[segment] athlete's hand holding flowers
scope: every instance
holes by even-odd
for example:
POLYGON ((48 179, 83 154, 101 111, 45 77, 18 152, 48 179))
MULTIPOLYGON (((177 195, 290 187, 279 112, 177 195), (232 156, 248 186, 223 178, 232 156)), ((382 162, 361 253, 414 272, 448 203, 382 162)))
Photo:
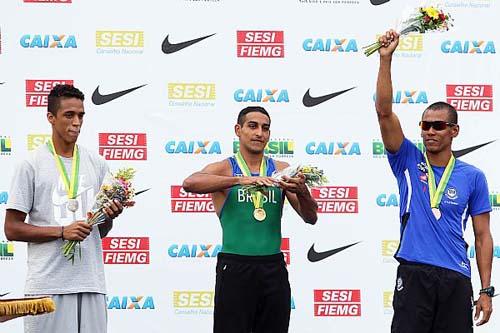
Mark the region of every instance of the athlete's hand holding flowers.
MULTIPOLYGON (((403 19, 402 28, 397 35, 400 36, 404 36, 414 32, 422 34, 430 32, 441 32, 448 31, 452 25, 452 19, 449 13, 445 13, 439 6, 429 6, 425 7, 419 7, 414 9, 407 18, 403 19)), ((365 55, 369 56, 382 48, 388 46, 383 44, 383 43, 380 37, 379 40, 367 46, 363 47, 365 55)))
POLYGON ((278 172, 274 172, 271 177, 257 177, 261 180, 248 184, 243 184, 243 189, 250 193, 254 193, 259 191, 265 193, 268 186, 279 186, 285 190, 296 194, 308 191, 307 186, 311 187, 324 185, 328 180, 324 175, 323 171, 313 166, 304 166, 298 165, 296 166, 290 166, 278 172))
POLYGON ((290 177, 285 175, 282 178, 278 183, 278 184, 283 190, 300 195, 309 193, 308 186, 307 188, 306 181, 306 177, 302 172, 298 172, 294 177, 290 177))
POLYGON ((399 36, 400 36, 396 31, 391 29, 381 36, 380 35, 379 40, 380 46, 379 53, 381 57, 391 56, 397 47, 399 43, 399 36))
POLYGON ((135 191, 132 186, 131 181, 136 171, 131 168, 120 169, 115 175, 108 174, 100 188, 99 192, 96 196, 94 205, 91 211, 87 213, 87 221, 76 221, 72 224, 63 228, 62 237, 66 241, 63 246, 63 255, 73 262, 74 262, 75 253, 80 241, 82 241, 90 234, 93 226, 110 221, 118 216, 123 211, 124 207, 131 207, 136 203, 132 200, 135 195, 135 191))

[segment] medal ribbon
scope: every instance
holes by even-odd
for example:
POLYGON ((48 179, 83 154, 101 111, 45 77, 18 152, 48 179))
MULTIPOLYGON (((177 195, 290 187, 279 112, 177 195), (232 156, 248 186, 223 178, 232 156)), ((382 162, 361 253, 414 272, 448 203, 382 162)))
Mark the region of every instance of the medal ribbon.
POLYGON ((442 198, 443 194, 455 165, 455 157, 452 155, 449 160, 436 190, 436 183, 435 176, 426 154, 425 153, 425 157, 428 171, 428 176, 429 194, 430 198, 431 208, 438 208, 442 198))
POLYGON ((76 144, 74 146, 72 161, 71 174, 71 181, 69 178, 66 169, 60 156, 56 153, 52 138, 46 143, 55 160, 57 168, 63 180, 69 199, 73 199, 76 198, 78 188, 79 184, 79 176, 80 156, 79 151, 76 144))
MULTIPOLYGON (((248 176, 248 177, 252 176, 251 172, 248 167, 243 157, 239 151, 235 156, 236 161, 244 176, 248 176)), ((251 194, 253 203, 255 208, 262 208, 263 204, 263 195, 260 191, 256 191, 256 192, 251 194)), ((259 176, 263 177, 267 175, 267 162, 265 156, 263 156, 261 163, 260 169, 259 176)))

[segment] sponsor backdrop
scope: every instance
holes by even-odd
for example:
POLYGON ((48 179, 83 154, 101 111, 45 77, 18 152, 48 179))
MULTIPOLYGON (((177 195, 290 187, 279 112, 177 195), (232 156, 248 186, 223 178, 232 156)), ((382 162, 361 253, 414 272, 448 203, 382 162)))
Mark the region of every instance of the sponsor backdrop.
MULTIPOLYGON (((392 257, 399 240, 397 187, 384 154, 373 103, 378 63, 377 54, 366 59, 361 48, 394 24, 406 8, 418 5, 418 1, 321 0, 253 1, 206 0, 138 1, 12 0, 0 4, 0 221, 2 227, 10 181, 15 165, 49 138, 50 128, 46 119, 47 94, 55 83, 73 83, 86 93, 86 117, 79 142, 102 155, 113 170, 126 166, 137 168, 136 189, 152 189, 137 198, 137 205, 123 214, 103 244, 108 292, 109 332, 211 332, 216 256, 221 249, 221 231, 209 195, 190 195, 181 188, 182 180, 208 163, 221 160, 239 149, 233 129, 238 111, 249 105, 264 105, 272 116, 272 133, 267 152, 270 156, 292 163, 311 163, 325 170, 331 184, 311 190, 320 205, 317 226, 304 225, 288 204, 284 207, 282 251, 286 254, 292 290, 290 332, 388 332, 392 313, 391 305, 397 264, 392 257)), ((500 41, 494 25, 500 14, 500 4, 493 0, 450 0, 443 3, 455 19, 455 28, 447 33, 404 38, 394 56, 394 106, 407 136, 422 148, 418 122, 427 104, 444 99, 458 108, 461 132, 453 144, 460 158, 481 168, 488 178, 492 202, 491 227, 496 242, 492 283, 500 288, 500 230, 498 225, 500 202, 500 179, 494 157, 499 155, 498 111, 499 61, 496 50, 500 41)), ((26 244, 8 241, 0 234, 1 291, 22 295, 26 268, 26 244)), ((499 312, 494 312, 490 323, 477 332, 500 332, 499 312)), ((480 288, 473 246, 469 249, 475 292, 480 288)), ((4 332, 23 332, 21 319, 2 324, 4 332)), ((470 245, 474 245, 470 224, 465 236, 470 245)))

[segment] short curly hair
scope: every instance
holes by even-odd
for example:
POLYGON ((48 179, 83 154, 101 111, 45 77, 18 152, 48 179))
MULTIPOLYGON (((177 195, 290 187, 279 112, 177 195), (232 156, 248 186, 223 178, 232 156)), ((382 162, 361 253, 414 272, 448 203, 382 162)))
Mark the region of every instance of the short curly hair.
POLYGON ((72 85, 66 84, 58 84, 53 87, 48 96, 48 103, 47 110, 54 115, 56 115, 58 110, 60 106, 60 100, 63 98, 76 98, 84 102, 84 94, 77 88, 72 85))

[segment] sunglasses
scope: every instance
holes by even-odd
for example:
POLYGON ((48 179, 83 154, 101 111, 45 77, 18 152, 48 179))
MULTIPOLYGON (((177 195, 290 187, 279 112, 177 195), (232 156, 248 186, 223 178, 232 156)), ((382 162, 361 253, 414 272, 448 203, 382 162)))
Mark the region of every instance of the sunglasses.
POLYGON ((422 130, 427 131, 432 127, 435 130, 440 131, 444 130, 448 127, 452 127, 457 125, 457 124, 444 121, 420 121, 419 124, 422 130))

